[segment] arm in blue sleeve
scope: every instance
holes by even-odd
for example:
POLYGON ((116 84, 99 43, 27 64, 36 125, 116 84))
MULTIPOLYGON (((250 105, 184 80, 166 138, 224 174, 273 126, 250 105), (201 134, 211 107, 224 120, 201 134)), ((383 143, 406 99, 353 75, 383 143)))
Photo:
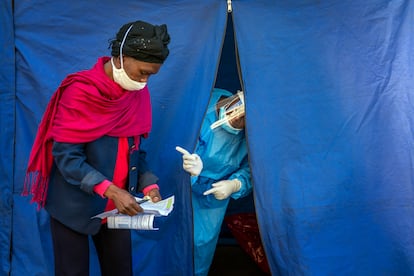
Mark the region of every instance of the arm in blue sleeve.
POLYGON ((251 171, 248 162, 248 156, 244 157, 242 161, 239 169, 232 174, 229 178, 229 180, 236 179, 238 179, 241 183, 241 189, 237 192, 232 194, 231 196, 233 199, 237 199, 248 195, 252 190, 251 175, 251 171))
POLYGON ((101 183, 103 180, 107 179, 104 175, 95 169, 89 164, 86 161, 86 157, 84 149, 86 145, 82 144, 77 144, 54 142, 52 152, 54 159, 56 165, 62 175, 68 183, 74 185, 78 185, 80 189, 88 193, 92 194, 94 185, 101 183))

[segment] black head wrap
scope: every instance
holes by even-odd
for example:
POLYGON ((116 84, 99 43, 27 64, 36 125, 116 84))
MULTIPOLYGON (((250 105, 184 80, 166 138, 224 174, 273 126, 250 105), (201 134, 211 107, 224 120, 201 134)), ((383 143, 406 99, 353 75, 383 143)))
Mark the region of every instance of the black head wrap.
POLYGON ((120 47, 126 33, 131 26, 132 26, 125 39, 122 51, 123 55, 129 56, 141 61, 152 63, 157 63, 162 64, 169 54, 169 50, 167 46, 170 41, 170 37, 167 31, 167 27, 165 24, 159 25, 154 25, 141 21, 134 21, 126 24, 122 26, 116 35, 116 38, 110 41, 110 47, 112 47, 111 56, 120 56, 120 47))

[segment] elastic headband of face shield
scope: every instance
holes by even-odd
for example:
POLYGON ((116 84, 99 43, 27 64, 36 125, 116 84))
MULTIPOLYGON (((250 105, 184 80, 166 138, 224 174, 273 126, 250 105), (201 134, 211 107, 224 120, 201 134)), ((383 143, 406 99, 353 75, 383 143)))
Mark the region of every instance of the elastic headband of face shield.
POLYGON ((233 119, 244 116, 245 115, 245 111, 244 96, 243 91, 238 91, 236 94, 223 100, 225 102, 223 106, 223 107, 226 111, 226 115, 228 113, 230 114, 224 117, 225 118, 220 119, 213 123, 210 127, 212 130, 228 122, 233 119))

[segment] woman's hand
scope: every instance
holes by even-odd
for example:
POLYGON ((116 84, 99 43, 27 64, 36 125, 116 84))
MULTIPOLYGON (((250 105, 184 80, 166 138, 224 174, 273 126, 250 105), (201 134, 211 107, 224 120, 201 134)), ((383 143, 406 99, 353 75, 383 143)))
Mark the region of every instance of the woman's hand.
POLYGON ((104 195, 105 196, 113 201, 120 214, 126 214, 132 216, 133 216, 143 211, 142 207, 137 203, 135 198, 128 192, 125 190, 120 188, 113 184, 111 184, 105 192, 104 195))

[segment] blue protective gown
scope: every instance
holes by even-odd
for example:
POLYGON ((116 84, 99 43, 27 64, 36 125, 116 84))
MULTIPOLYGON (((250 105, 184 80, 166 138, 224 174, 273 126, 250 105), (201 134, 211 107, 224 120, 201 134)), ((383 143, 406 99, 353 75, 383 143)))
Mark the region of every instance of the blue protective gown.
POLYGON ((221 227, 230 198, 223 200, 217 200, 213 194, 205 196, 202 193, 213 187, 212 184, 221 180, 230 180, 236 178, 241 181, 241 189, 237 192, 231 195, 232 198, 237 199, 247 195, 251 192, 252 188, 250 177, 250 169, 248 164, 246 140, 244 130, 236 134, 231 134, 221 127, 211 130, 209 126, 219 118, 215 109, 215 105, 221 96, 231 96, 231 93, 222 89, 214 89, 207 113, 203 123, 198 143, 195 151, 201 158, 203 162, 203 169, 200 175, 196 177, 192 177, 192 195, 194 230, 194 253, 195 275, 207 275, 212 261, 221 227))

